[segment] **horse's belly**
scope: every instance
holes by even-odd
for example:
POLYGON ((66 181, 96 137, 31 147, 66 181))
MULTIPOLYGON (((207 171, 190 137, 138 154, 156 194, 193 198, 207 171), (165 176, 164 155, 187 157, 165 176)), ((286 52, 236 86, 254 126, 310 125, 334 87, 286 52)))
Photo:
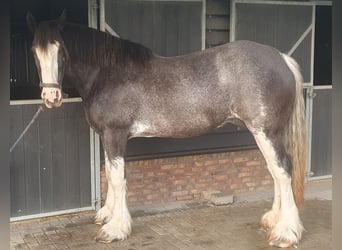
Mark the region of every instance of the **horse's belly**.
POLYGON ((211 122, 205 119, 203 120, 198 120, 194 119, 188 120, 183 120, 182 119, 175 121, 170 121, 146 122, 138 121, 133 123, 130 130, 130 138, 137 137, 160 137, 179 138, 183 138, 196 136, 204 134, 209 132, 216 128, 221 126, 222 123, 211 122))

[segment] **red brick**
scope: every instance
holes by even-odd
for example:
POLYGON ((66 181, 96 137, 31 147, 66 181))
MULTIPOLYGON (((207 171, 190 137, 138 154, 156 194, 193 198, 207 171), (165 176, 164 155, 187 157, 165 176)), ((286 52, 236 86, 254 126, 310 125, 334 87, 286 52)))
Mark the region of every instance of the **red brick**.
POLYGON ((253 182, 248 182, 247 181, 246 186, 250 187, 254 187, 257 185, 253 182))
POLYGON ((205 169, 202 167, 192 167, 192 172, 200 172, 205 169))
POLYGON ((190 192, 186 190, 182 191, 178 191, 172 192, 172 196, 178 196, 176 197, 180 196, 183 196, 188 194, 190 192))
POLYGON ((177 165, 167 164, 168 165, 163 165, 160 167, 162 170, 166 170, 173 169, 177 167, 177 165))
POLYGON ((214 178, 219 181, 226 180, 228 180, 228 176, 224 175, 220 175, 222 176, 215 176, 214 178))
POLYGON ((176 198, 177 201, 180 201, 193 200, 194 197, 191 195, 187 195, 185 196, 181 196, 176 198))
POLYGON ((260 161, 259 161, 253 160, 255 161, 249 161, 245 164, 248 166, 256 166, 260 165, 260 161))
POLYGON ((246 162, 248 160, 244 157, 239 157, 234 159, 234 163, 246 162))
POLYGON ((263 185, 269 185, 273 184, 273 181, 271 180, 262 180, 261 183, 263 185))
POLYGON ((239 173, 238 176, 240 178, 245 177, 249 177, 253 175, 253 173, 249 172, 241 172, 243 173, 239 173))
MULTIPOLYGON (((258 150, 248 150, 242 151, 175 157, 148 160, 132 161, 127 163, 127 171, 128 203, 130 205, 139 206, 179 200, 185 200, 200 199, 203 191, 216 190, 225 191, 244 192, 251 190, 267 189, 273 184, 273 180, 267 170, 265 162, 261 154, 258 150)), ((104 167, 102 163, 101 180, 102 199, 105 199, 107 188, 104 167)))

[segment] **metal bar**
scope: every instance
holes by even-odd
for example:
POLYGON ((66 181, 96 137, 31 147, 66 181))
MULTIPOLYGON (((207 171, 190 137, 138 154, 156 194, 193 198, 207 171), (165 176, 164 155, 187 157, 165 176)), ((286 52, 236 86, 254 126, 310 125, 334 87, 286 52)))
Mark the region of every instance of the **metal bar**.
POLYGON ((120 38, 120 37, 114 29, 112 29, 112 28, 109 24, 105 22, 105 30, 109 32, 109 34, 110 34, 116 37, 120 38))
POLYGON ((235 41, 235 34, 236 30, 235 28, 236 24, 235 26, 236 18, 236 0, 232 0, 234 1, 231 1, 230 12, 231 13, 230 16, 230 42, 235 41))
POLYGON ((287 55, 291 56, 293 53, 298 47, 310 32, 310 30, 311 32, 313 27, 312 24, 309 25, 309 26, 304 32, 301 36, 295 43, 292 47, 287 54, 287 55))
POLYGON ((308 82, 304 82, 303 85, 304 88, 311 87, 312 85, 312 83, 308 82))
MULTIPOLYGON (((133 1, 140 2, 170 2, 171 0, 135 0, 133 1)), ((204 0, 172 0, 173 3, 174 2, 201 2, 204 0)))
POLYGON ((310 84, 308 84, 312 86, 307 88, 307 94, 306 98, 307 104, 307 110, 306 115, 307 115, 308 137, 308 143, 307 141, 308 147, 307 161, 308 167, 307 165, 308 181, 310 178, 310 174, 312 169, 311 165, 312 149, 312 127, 313 105, 313 90, 312 85, 313 87, 314 65, 314 51, 315 43, 314 45, 315 25, 315 7, 313 4, 312 9, 312 19, 311 24, 312 28, 311 37, 311 53, 310 64, 311 62, 310 69, 310 84))
POLYGON ((203 51, 206 47, 205 40, 206 42, 206 0, 202 0, 202 26, 201 24, 202 31, 201 44, 201 48, 203 51))
POLYGON ((91 170, 90 168, 91 184, 91 205, 93 209, 96 209, 96 194, 95 177, 96 176, 95 169, 95 162, 94 157, 95 159, 94 152, 94 132, 92 128, 89 129, 90 137, 90 164, 91 170))
MULTIPOLYGON (((313 92, 313 88, 312 87, 308 87, 307 89, 306 98, 306 110, 307 130, 307 138, 308 151, 307 158, 307 173, 310 174, 311 172, 311 165, 312 145, 312 120, 313 104, 313 100, 312 96, 313 92)), ((308 175, 308 179, 310 179, 310 175, 308 175)))
POLYGON ((76 213, 86 211, 90 211, 95 210, 91 207, 84 207, 82 208, 70 209, 44 213, 35 214, 31 215, 20 216, 16 217, 12 217, 10 218, 10 222, 13 222, 27 220, 39 218, 52 216, 63 215, 63 214, 76 213))
POLYGON ((312 84, 313 86, 314 82, 314 65, 315 47, 315 29, 316 11, 316 6, 312 6, 312 25, 311 42, 311 57, 310 74, 310 81, 312 84))
POLYGON ((98 134, 94 132, 94 152, 95 180, 95 199, 97 202, 95 203, 96 209, 97 210, 101 208, 101 175, 100 170, 101 170, 100 151, 100 139, 98 134))
POLYGON ((318 86, 313 86, 313 89, 316 90, 322 90, 333 89, 332 85, 320 85, 318 86))
POLYGON ((11 153, 13 150, 19 142, 23 137, 34 122, 40 113, 43 109, 42 105, 41 104, 31 120, 27 125, 23 131, 11 147, 10 150, 11 153))
POLYGON ((321 180, 328 179, 332 178, 332 175, 323 175, 325 176, 310 177, 309 176, 309 181, 321 180))
POLYGON ((105 31, 105 0, 100 0, 99 2, 100 6, 99 5, 100 10, 99 12, 100 18, 99 16, 100 22, 99 26, 101 31, 105 31))
MULTIPOLYGON (((43 101, 40 99, 36 99, 34 100, 16 100, 10 101, 10 105, 22 105, 39 104, 43 104, 43 101)), ((62 99, 62 103, 75 103, 82 102, 82 99, 80 98, 68 98, 66 99, 62 99)))
POLYGON ((251 0, 235 0, 236 3, 240 3, 259 4, 263 4, 282 5, 292 5, 303 6, 322 5, 332 5, 332 1, 312 1, 308 2, 290 1, 277 1, 251 0))
POLYGON ((96 2, 96 0, 88 0, 88 26, 92 28, 97 29, 97 24, 98 6, 96 2))

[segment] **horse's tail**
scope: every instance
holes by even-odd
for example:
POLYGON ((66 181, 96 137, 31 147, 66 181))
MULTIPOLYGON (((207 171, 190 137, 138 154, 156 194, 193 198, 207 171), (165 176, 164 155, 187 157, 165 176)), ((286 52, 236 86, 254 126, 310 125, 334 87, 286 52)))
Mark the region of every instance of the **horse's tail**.
POLYGON ((295 202, 298 208, 302 208, 304 201, 304 184, 306 171, 307 161, 307 130, 305 116, 305 107, 302 89, 303 78, 300 72, 300 68, 296 61, 292 58, 284 54, 281 54, 287 65, 292 72, 294 76, 296 84, 296 91, 293 109, 292 114, 288 123, 285 134, 286 146, 286 150, 291 160, 292 164, 292 174, 291 172, 292 181, 291 181, 295 202))

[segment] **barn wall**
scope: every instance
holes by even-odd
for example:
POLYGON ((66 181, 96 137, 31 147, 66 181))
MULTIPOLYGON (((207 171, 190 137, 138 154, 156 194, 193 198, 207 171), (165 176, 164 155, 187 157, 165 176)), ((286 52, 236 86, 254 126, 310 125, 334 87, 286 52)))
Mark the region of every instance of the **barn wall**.
POLYGON ((206 3, 206 48, 208 48, 223 44, 229 42, 230 32, 230 0, 207 0, 206 3))
MULTIPOLYGON (((212 191, 217 190, 226 193, 240 193, 258 190, 270 189, 273 181, 267 170, 265 160, 258 149, 220 153, 206 154, 145 160, 127 162, 126 167, 126 173, 128 193, 128 206, 135 207, 159 204, 178 201, 192 201, 202 199, 203 191, 212 191)), ((102 201, 104 202, 107 190, 107 184, 105 176, 104 165, 102 163, 101 176, 102 201)))
MULTIPOLYGON (((11 217, 18 217, 64 210, 91 207, 91 185, 90 146, 89 129, 82 111, 82 105, 79 101, 72 103, 65 103, 58 109, 45 110, 40 114, 27 132, 12 151, 10 159, 11 179, 11 217)), ((11 146, 15 142, 25 127, 31 120, 40 105, 31 101, 31 103, 20 104, 12 102, 10 109, 10 138, 11 146)))

